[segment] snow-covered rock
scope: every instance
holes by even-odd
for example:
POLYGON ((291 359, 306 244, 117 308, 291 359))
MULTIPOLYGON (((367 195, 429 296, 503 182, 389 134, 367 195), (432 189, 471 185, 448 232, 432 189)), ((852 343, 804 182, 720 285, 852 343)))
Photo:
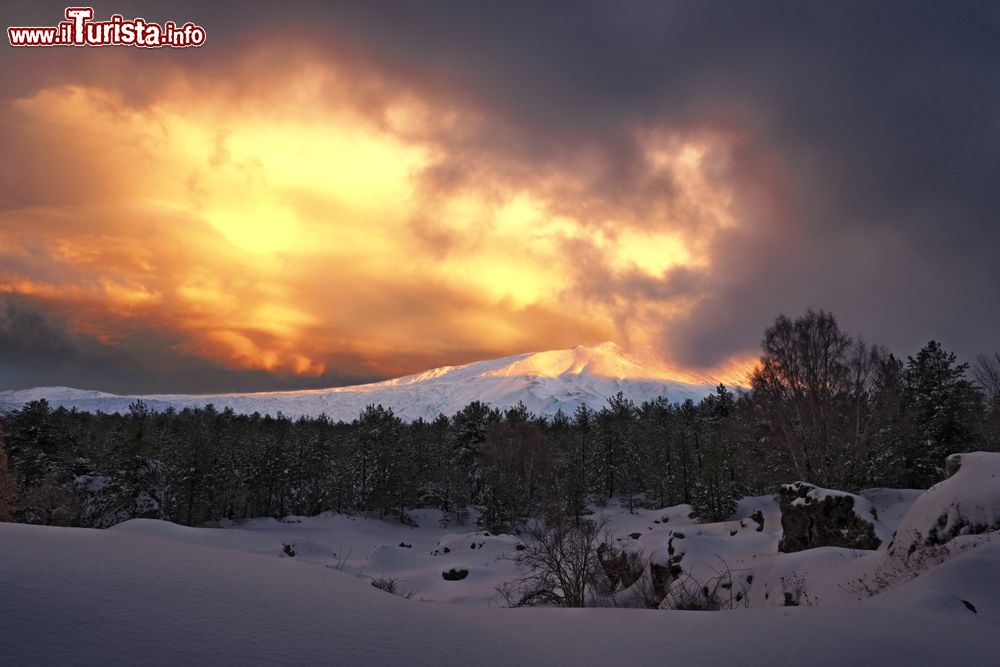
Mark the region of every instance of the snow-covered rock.
POLYGON ((948 456, 946 468, 952 475, 930 488, 915 501, 901 521, 890 549, 891 554, 902 557, 910 555, 922 548, 944 545, 959 536, 981 534, 1000 529, 1000 453, 974 452, 948 456))
POLYGON ((533 413, 552 417, 560 408, 568 415, 580 405, 599 408, 618 392, 637 402, 663 396, 671 401, 698 400, 713 391, 714 386, 681 382, 673 379, 669 370, 654 364, 642 364, 633 359, 612 342, 595 346, 526 354, 456 366, 448 366, 413 375, 365 385, 312 390, 206 395, 119 395, 61 387, 44 387, 24 390, 0 392, 0 406, 19 406, 33 400, 46 399, 51 405, 88 411, 125 412, 135 400, 142 399, 152 409, 199 407, 212 404, 219 410, 230 408, 239 413, 283 414, 293 418, 325 414, 335 420, 352 421, 367 405, 382 404, 407 421, 419 418, 431 420, 442 414, 449 416, 476 400, 504 409, 522 402, 533 413))
POLYGON ((841 491, 820 488, 802 481, 781 486, 778 493, 783 533, 778 550, 787 553, 822 547, 838 547, 854 549, 876 549, 891 537, 891 531, 879 521, 875 506, 864 497, 841 491))

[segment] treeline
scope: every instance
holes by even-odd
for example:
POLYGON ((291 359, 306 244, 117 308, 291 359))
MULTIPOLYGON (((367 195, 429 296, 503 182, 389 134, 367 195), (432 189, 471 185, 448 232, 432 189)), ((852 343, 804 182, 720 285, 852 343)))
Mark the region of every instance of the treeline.
POLYGON ((408 508, 438 506, 456 523, 464 523, 469 506, 481 510, 481 524, 493 531, 515 531, 525 518, 538 515, 580 517, 588 504, 618 497, 628 506, 690 503, 703 521, 726 519, 740 496, 772 492, 777 484, 798 479, 848 491, 877 486, 926 487, 941 479, 944 456, 955 451, 1000 448, 1000 356, 980 358, 973 380, 967 367, 933 341, 905 361, 842 332, 831 314, 811 311, 796 320, 780 317, 764 334, 760 364, 751 376, 749 389, 734 391, 722 386, 701 401, 672 404, 662 398, 637 405, 620 394, 596 411, 584 407, 546 419, 531 414, 521 405, 501 411, 475 401, 455 415, 407 423, 382 406, 369 406, 353 422, 236 414, 211 408, 153 412, 139 401, 124 415, 54 410, 43 400, 2 416, 4 447, 0 444, 0 518, 33 523, 104 527, 132 517, 149 517, 196 525, 225 518, 316 514, 325 511, 374 513, 406 520, 408 508))

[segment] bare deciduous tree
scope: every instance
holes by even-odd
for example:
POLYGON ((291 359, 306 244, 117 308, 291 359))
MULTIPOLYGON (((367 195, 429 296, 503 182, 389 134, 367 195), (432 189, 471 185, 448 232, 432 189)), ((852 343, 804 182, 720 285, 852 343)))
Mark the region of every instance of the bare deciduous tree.
POLYGON ((751 384, 761 407, 771 441, 783 450, 790 465, 802 479, 826 479, 826 461, 830 444, 834 441, 833 409, 836 399, 851 383, 851 371, 847 362, 847 354, 852 342, 839 328, 832 313, 810 311, 793 321, 782 315, 766 330, 762 344, 761 363, 751 377, 751 384))
POLYGON ((983 390, 986 409, 984 431, 987 447, 993 450, 1000 450, 1000 351, 991 355, 979 355, 974 371, 974 377, 983 390))
POLYGON ((596 550, 600 543, 608 539, 607 519, 576 521, 567 517, 545 523, 537 522, 526 531, 522 549, 506 557, 515 562, 522 573, 520 577, 499 587, 498 592, 509 606, 528 606, 538 604, 551 604, 567 607, 587 607, 595 580, 602 571, 596 550))
POLYGON ((992 401, 996 401, 1000 400, 1000 351, 991 355, 979 355, 974 370, 974 377, 980 385, 985 393, 988 400, 992 401))

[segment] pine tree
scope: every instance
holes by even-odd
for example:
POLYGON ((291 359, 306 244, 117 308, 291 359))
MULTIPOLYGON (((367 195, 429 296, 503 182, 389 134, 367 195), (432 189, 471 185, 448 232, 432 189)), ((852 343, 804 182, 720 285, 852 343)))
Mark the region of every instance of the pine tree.
POLYGON ((691 502, 693 515, 705 522, 716 522, 728 519, 735 511, 739 488, 736 481, 734 451, 733 415, 735 408, 735 396, 721 383, 713 395, 706 396, 698 407, 702 449, 698 474, 693 485, 691 502))
POLYGON ((641 448, 646 465, 649 490, 652 494, 651 500, 659 507, 666 507, 675 503, 674 492, 674 477, 675 471, 672 447, 672 432, 675 427, 676 409, 663 396, 644 403, 638 408, 637 446, 641 448))
POLYGON ((671 448, 673 461, 671 479, 671 497, 680 503, 692 503, 694 488, 700 469, 701 431, 698 409, 691 399, 687 399, 677 409, 677 418, 675 427, 672 432, 671 448))
POLYGON ((111 445, 104 455, 98 475, 105 482, 99 492, 91 498, 87 508, 89 522, 99 527, 106 527, 131 518, 164 518, 164 481, 162 477, 163 470, 158 458, 155 415, 142 400, 130 404, 128 413, 124 416, 114 415, 115 426, 110 435, 111 445))
POLYGON ((459 505, 475 504, 479 502, 483 483, 481 470, 479 464, 479 448, 486 439, 489 425, 498 421, 499 415, 487 405, 479 401, 474 401, 453 416, 451 421, 450 438, 452 450, 451 464, 464 473, 464 488, 455 489, 459 505))
POLYGON ((911 485, 924 488, 942 479, 945 456, 949 454, 966 451, 975 446, 974 415, 981 410, 981 394, 965 376, 969 364, 958 363, 954 354, 945 351, 938 342, 932 340, 914 357, 909 357, 904 373, 906 402, 913 421, 915 437, 904 460, 911 485))
POLYGON ((394 505, 393 490, 398 481, 401 420, 389 409, 370 405, 364 409, 356 422, 356 450, 355 469, 359 485, 359 501, 361 510, 377 509, 383 517, 390 507, 394 505))
POLYGON ((7 448, 10 466, 19 482, 19 495, 15 502, 17 508, 16 519, 30 523, 61 525, 76 525, 79 521, 80 499, 73 485, 72 453, 76 444, 62 429, 64 409, 53 411, 45 399, 31 402, 8 415, 7 448))
POLYGON ((456 489, 463 483, 455 467, 451 465, 453 455, 450 437, 451 423, 446 415, 440 414, 437 418, 427 426, 427 481, 421 491, 421 501, 435 505, 447 516, 451 513, 456 502, 456 489))
POLYGON ((871 409, 875 425, 871 446, 864 455, 862 462, 862 486, 869 487, 881 486, 898 487, 908 486, 906 457, 907 451, 914 436, 905 397, 904 368, 903 362, 891 354, 881 359, 875 373, 871 395, 871 409))
POLYGON ((588 468, 591 444, 591 410, 581 403, 576 409, 572 420, 566 417, 560 409, 554 417, 550 431, 551 436, 556 442, 562 481, 560 503, 563 512, 575 521, 579 521, 581 515, 585 513, 588 499, 588 468))
POLYGON ((606 405, 596 414, 596 421, 599 441, 600 453, 596 460, 604 496, 609 499, 619 495, 624 496, 631 510, 635 493, 641 490, 641 463, 636 455, 634 432, 636 413, 635 405, 630 399, 626 399, 621 391, 609 398, 606 405))

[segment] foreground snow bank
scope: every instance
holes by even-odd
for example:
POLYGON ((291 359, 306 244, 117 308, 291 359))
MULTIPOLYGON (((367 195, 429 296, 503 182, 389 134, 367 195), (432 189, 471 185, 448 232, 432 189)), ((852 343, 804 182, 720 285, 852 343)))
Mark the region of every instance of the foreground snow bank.
POLYGON ((1000 544, 987 544, 948 563, 888 595, 843 607, 777 608, 711 613, 600 609, 506 609, 430 604, 392 596, 372 588, 366 581, 334 569, 303 565, 292 559, 216 548, 142 534, 152 529, 106 531, 0 524, 0 599, 3 609, 0 650, 6 665, 254 664, 482 665, 654 664, 745 665, 808 664, 813 667, 841 665, 993 666, 1000 649, 998 606, 1000 578, 989 576, 1000 564, 1000 544), (961 600, 976 606, 974 614, 961 600))

